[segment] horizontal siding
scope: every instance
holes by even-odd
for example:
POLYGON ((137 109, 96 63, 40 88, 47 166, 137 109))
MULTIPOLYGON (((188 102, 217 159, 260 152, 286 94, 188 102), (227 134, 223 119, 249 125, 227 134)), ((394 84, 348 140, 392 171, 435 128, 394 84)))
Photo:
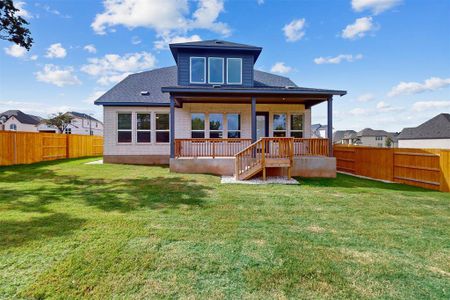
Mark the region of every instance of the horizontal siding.
MULTIPOLYGON (((130 112, 134 113, 141 112, 169 112, 169 108, 141 107, 116 107, 106 106, 104 109, 104 155, 169 155, 170 151, 170 144, 159 144, 155 143, 155 135, 152 131, 152 143, 148 144, 141 144, 135 143, 135 138, 131 144, 121 144, 117 143, 117 112, 130 112)), ((248 104, 184 104, 183 108, 176 108, 175 113, 175 138, 191 138, 191 113, 199 112, 208 113, 241 113, 241 138, 251 138, 251 106, 248 104)), ((305 127, 304 132, 305 138, 310 137, 311 110, 305 110, 304 105, 272 104, 257 104, 257 111, 264 111, 269 112, 269 135, 272 136, 272 121, 274 113, 288 113, 288 118, 290 113, 305 113, 305 127)), ((135 136, 135 117, 132 121, 133 133, 133 139, 135 136)), ((288 130, 290 130, 290 122, 287 122, 288 130)), ((154 128, 154 117, 152 120, 152 128, 154 128)), ((206 123, 206 132, 208 135, 208 127, 206 123)), ((226 130, 226 121, 224 126, 226 130)))
MULTIPOLYGON (((196 52, 186 52, 178 54, 178 85, 190 85, 189 78, 190 56, 200 56, 208 58, 209 57, 221 57, 225 59, 225 82, 226 80, 226 58, 242 58, 242 72, 243 70, 242 78, 243 86, 253 86, 253 55, 238 55, 229 53, 221 52, 216 53, 196 52)), ((199 86, 198 83, 194 85, 199 86)))

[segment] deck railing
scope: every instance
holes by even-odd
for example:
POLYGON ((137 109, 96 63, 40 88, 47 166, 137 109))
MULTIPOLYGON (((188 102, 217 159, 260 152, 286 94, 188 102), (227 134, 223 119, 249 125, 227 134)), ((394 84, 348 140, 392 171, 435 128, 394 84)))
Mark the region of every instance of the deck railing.
POLYGON ((191 138, 189 139, 175 139, 175 157, 233 157, 237 153, 248 146, 252 143, 252 139, 228 138, 191 138))
POLYGON ((328 139, 316 138, 309 138, 311 139, 303 138, 294 138, 293 146, 294 148, 294 157, 301 156, 329 156, 328 139))
POLYGON ((235 175, 239 180, 241 175, 255 167, 265 165, 265 144, 262 139, 261 139, 256 142, 250 145, 236 154, 235 157, 235 175))
MULTIPOLYGON (((188 139, 175 139, 175 157, 232 157, 244 149, 252 144, 251 139, 239 138, 223 139, 217 138, 213 139, 209 138, 192 138, 188 139)), ((265 142, 265 147, 266 157, 277 157, 281 158, 285 155, 292 145, 293 157, 306 156, 328 156, 328 139, 286 138, 264 138, 265 142)))

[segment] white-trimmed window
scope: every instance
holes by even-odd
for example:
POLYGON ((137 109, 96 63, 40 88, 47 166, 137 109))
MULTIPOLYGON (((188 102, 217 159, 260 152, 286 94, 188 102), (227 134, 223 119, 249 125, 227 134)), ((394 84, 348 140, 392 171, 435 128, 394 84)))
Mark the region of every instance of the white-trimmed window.
POLYGON ((151 141, 151 113, 137 113, 136 116, 136 139, 137 143, 150 143, 151 141))
POLYGON ((65 128, 65 134, 72 134, 71 128, 65 128))
POLYGON ((303 138, 303 127, 304 129, 303 123, 304 117, 303 119, 303 114, 291 114, 290 117, 290 136, 296 138, 303 138))
POLYGON ((208 60, 208 82, 211 84, 223 84, 224 82, 224 58, 216 57, 209 57, 208 60))
POLYGON ((213 114, 209 114, 209 122, 210 138, 222 138, 223 136, 223 114, 217 113, 211 113, 213 114))
POLYGON ((273 114, 273 136, 276 137, 286 137, 286 114, 284 113, 276 113, 278 114, 273 114))
POLYGON ((203 113, 192 113, 191 116, 191 137, 194 138, 205 138, 205 114, 203 113))
POLYGON ((193 83, 202 84, 206 83, 206 58, 204 57, 190 57, 190 83, 193 83))
POLYGON ((236 113, 230 113, 228 114, 227 115, 227 137, 230 138, 240 138, 241 136, 241 125, 240 114, 236 113))
POLYGON ((9 129, 10 127, 10 130, 16 131, 17 129, 17 125, 15 124, 10 124, 9 129))
POLYGON ((230 84, 242 84, 242 59, 240 58, 227 58, 227 83, 230 84))
POLYGON ((156 143, 169 143, 170 141, 170 121, 169 114, 167 113, 156 113, 156 143))
POLYGON ((117 142, 120 143, 131 143, 132 141, 132 114, 130 113, 118 113, 117 115, 118 119, 117 126, 117 130, 118 134, 117 135, 118 139, 117 142))

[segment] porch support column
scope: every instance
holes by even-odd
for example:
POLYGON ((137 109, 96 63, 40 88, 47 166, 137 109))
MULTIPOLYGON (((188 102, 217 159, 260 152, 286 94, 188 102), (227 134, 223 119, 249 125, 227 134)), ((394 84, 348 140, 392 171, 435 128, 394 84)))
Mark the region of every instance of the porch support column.
POLYGON ((170 97, 170 158, 174 158, 175 156, 175 100, 173 96, 171 94, 170 97))
POLYGON ((257 98, 253 97, 251 99, 251 136, 253 144, 255 142, 256 142, 257 135, 256 117, 256 99, 257 98))
POLYGON ((334 97, 330 96, 327 101, 327 133, 329 152, 329 156, 332 157, 333 155, 333 139, 332 141, 333 135, 333 111, 332 104, 333 98, 334 97))

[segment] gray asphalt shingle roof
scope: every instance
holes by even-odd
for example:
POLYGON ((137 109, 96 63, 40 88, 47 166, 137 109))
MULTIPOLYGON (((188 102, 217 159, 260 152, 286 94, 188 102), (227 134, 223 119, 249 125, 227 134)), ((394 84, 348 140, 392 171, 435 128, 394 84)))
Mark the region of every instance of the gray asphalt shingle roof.
POLYGON ((6 119, 8 119, 12 116, 13 116, 20 122, 24 124, 28 124, 35 125, 39 124, 42 119, 41 117, 28 114, 21 112, 23 111, 17 110, 9 110, 0 114, 0 117, 5 115, 6 119))
MULTIPOLYGON (((116 85, 95 101, 96 104, 132 103, 154 105, 166 105, 170 103, 169 94, 161 92, 161 87, 177 87, 177 70, 176 66, 172 66, 134 74, 130 75, 116 85), (148 92, 148 94, 143 94, 140 92, 148 92)), ((254 86, 250 89, 271 89, 275 91, 285 89, 286 86, 294 87, 294 90, 316 92, 324 90, 297 87, 297 85, 287 77, 276 75, 266 72, 254 70, 254 86)))
POLYGON ((413 128, 404 128, 398 137, 398 139, 437 139, 450 138, 450 113, 442 113, 438 115, 418 126, 413 128))
POLYGON ((73 111, 69 111, 71 112, 67 112, 75 117, 84 118, 84 119, 88 119, 98 122, 102 123, 102 122, 91 116, 87 114, 73 111))

